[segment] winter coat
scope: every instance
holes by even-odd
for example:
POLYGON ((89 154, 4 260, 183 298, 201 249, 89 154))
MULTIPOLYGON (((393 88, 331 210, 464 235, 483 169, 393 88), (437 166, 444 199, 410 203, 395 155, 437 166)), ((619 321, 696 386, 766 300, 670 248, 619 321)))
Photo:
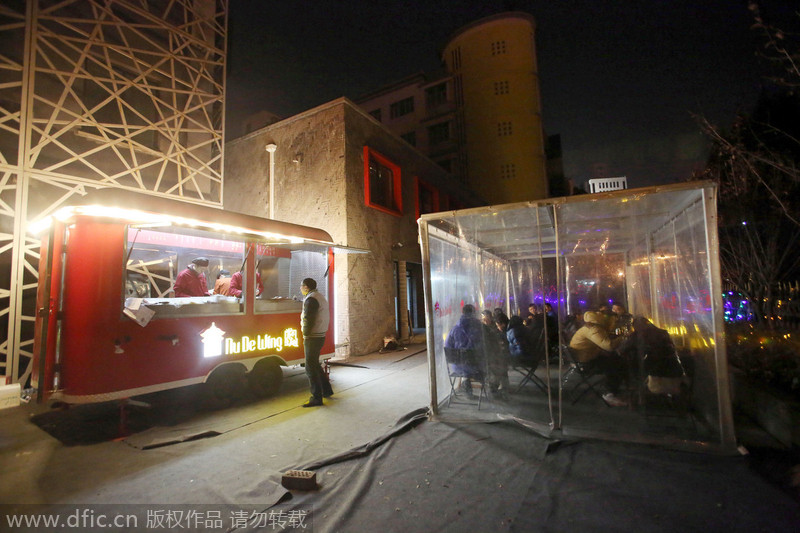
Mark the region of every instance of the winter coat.
POLYGON ((208 295, 208 291, 206 279, 204 274, 188 267, 180 272, 177 277, 174 286, 175 297, 199 297, 208 295))
POLYGON ((462 315, 459 320, 450 331, 445 342, 445 348, 461 350, 483 350, 483 343, 482 324, 478 319, 471 315, 462 315))
POLYGON ((524 324, 520 316, 511 316, 508 329, 506 333, 509 346, 509 352, 513 360, 530 359, 536 357, 535 349, 535 345, 531 336, 531 332, 524 324))

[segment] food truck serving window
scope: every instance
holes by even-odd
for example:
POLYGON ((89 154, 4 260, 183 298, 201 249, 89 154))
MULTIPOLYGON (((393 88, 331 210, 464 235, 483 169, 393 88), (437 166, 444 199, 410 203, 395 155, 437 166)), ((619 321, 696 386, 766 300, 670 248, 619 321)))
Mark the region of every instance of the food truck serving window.
POLYGON ((255 313, 270 313, 301 312, 303 298, 300 292, 300 286, 303 279, 309 277, 314 278, 317 282, 317 290, 328 296, 328 279, 325 275, 327 268, 327 247, 322 247, 317 250, 300 249, 302 245, 291 247, 258 246, 256 273, 262 288, 256 298, 255 313))
POLYGON ((252 282, 248 283, 244 266, 247 247, 245 241, 226 234, 183 227, 154 228, 129 226, 127 230, 125 273, 124 281, 125 303, 124 314, 141 323, 152 318, 183 316, 231 314, 243 312, 243 302, 246 295, 240 290, 244 287, 253 287, 252 282))

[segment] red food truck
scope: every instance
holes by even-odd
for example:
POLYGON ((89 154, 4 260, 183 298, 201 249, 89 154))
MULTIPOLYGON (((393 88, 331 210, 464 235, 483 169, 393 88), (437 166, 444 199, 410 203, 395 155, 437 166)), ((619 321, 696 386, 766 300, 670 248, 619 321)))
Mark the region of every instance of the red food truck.
MULTIPOLYGON (((299 318, 302 307, 299 287, 304 277, 314 278, 328 301, 334 323, 333 252, 354 250, 334 245, 329 234, 323 230, 114 189, 102 189, 88 194, 81 202, 63 208, 30 229, 42 234, 32 383, 40 400, 57 400, 66 403, 86 403, 122 399, 203 382, 209 399, 222 403, 245 384, 258 396, 272 395, 280 388, 283 366, 304 360, 299 318), (178 275, 198 258, 201 265, 206 262, 207 294, 176 297, 174 287, 178 275), (241 295, 211 293, 217 278, 224 270, 239 278, 241 295)), ((334 354, 333 332, 329 333, 322 351, 323 357, 334 354)))

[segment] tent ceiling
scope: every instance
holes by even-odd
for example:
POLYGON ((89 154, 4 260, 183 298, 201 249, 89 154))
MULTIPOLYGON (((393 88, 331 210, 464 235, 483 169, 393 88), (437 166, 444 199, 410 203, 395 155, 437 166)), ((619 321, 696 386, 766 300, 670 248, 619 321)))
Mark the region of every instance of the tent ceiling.
POLYGON ((702 198, 702 189, 676 190, 660 195, 649 195, 655 188, 619 191, 606 194, 584 195, 535 202, 486 207, 424 216, 432 226, 452 236, 457 236, 485 251, 509 261, 518 261, 543 257, 554 257, 559 253, 582 254, 608 254, 623 253, 648 236, 673 220, 675 216, 702 198))

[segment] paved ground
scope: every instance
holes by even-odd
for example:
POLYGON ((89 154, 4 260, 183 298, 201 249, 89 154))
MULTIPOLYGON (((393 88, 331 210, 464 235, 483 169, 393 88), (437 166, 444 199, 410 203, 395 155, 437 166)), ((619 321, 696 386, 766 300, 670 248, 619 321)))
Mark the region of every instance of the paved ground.
MULTIPOLYGON (((323 461, 388 434, 400 418, 428 405, 428 373, 423 345, 412 345, 406 351, 368 356, 332 368, 332 381, 337 394, 321 408, 303 410, 300 406, 308 397, 306 379, 300 367, 286 370, 283 393, 278 397, 257 401, 250 399, 222 411, 198 410, 196 390, 150 396, 151 408, 134 407, 129 410, 129 436, 119 436, 118 417, 113 405, 89 406, 56 412, 34 403, 0 411, 0 459, 3 466, 0 499, 6 512, 32 504, 171 505, 234 504, 266 509, 287 494, 280 485, 282 471, 323 461)), ((781 494, 797 496, 790 484, 790 469, 796 458, 791 452, 776 449, 768 437, 749 424, 742 424, 737 432, 753 453, 747 464, 781 494)), ((318 502, 301 497, 294 500, 320 506, 327 495, 323 490, 318 502)), ((335 532, 317 520, 315 530, 335 532)), ((420 524, 419 532, 428 530, 420 524)))

